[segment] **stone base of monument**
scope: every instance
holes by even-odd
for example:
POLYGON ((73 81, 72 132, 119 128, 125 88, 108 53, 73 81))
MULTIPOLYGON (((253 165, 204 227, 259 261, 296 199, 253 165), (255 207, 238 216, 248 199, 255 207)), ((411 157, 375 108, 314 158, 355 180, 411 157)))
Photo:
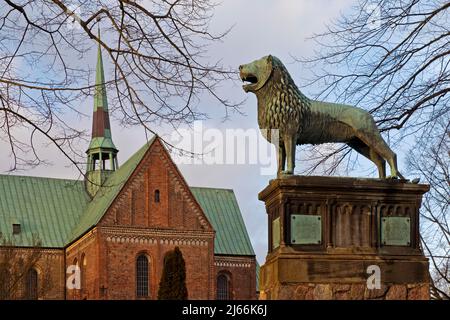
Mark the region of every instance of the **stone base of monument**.
POLYGON ((286 176, 272 181, 259 195, 259 199, 265 202, 268 218, 269 234, 269 252, 260 273, 260 299, 397 299, 406 300, 429 299, 429 283, 428 262, 420 248, 419 229, 419 210, 423 194, 429 190, 429 186, 393 180, 327 177, 286 176))

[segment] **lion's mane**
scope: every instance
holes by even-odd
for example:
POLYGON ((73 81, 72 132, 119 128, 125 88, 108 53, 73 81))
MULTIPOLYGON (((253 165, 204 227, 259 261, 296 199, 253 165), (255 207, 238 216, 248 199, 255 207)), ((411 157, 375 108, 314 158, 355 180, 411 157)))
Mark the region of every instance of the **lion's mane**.
POLYGON ((311 119, 311 101, 304 95, 303 95, 295 84, 288 71, 279 59, 273 57, 272 64, 272 71, 270 76, 264 86, 256 92, 258 100, 259 111, 258 120, 260 128, 269 129, 280 129, 280 138, 285 134, 294 134, 295 137, 299 131, 300 133, 303 127, 307 126, 311 119))

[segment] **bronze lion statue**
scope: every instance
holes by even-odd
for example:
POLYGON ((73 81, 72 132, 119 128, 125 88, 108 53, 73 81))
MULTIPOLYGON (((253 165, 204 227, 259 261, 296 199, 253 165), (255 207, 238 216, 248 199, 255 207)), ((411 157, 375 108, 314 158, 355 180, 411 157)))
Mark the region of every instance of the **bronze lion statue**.
MULTIPOLYGON (((278 158, 278 174, 293 174, 295 165, 295 153, 296 145, 309 144, 318 144, 332 142, 340 142, 345 143, 362 155, 369 159, 377 166, 380 178, 386 178, 386 171, 385 164, 387 159, 391 170, 391 177, 404 179, 397 169, 397 156, 383 139, 372 116, 363 109, 347 105, 310 100, 298 89, 283 63, 276 57, 270 55, 239 67, 241 79, 249 84, 242 85, 245 92, 252 92, 257 96, 258 110, 258 123, 261 130, 279 129, 278 158), (284 169, 287 161, 287 170, 284 169)), ((271 135, 265 135, 266 139, 271 143, 271 135)))

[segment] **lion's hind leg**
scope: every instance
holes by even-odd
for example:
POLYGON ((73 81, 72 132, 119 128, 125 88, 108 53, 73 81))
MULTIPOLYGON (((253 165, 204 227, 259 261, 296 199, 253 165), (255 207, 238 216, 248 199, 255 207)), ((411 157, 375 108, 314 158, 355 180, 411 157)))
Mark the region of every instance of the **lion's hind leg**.
POLYGON ((347 144, 356 151, 365 157, 373 162, 377 167, 379 175, 379 178, 385 178, 386 176, 386 161, 378 154, 361 140, 357 138, 355 138, 348 142, 347 144))
POLYGON ((357 134, 358 138, 366 144, 377 154, 388 161, 390 167, 391 173, 391 178, 400 177, 401 179, 405 179, 398 170, 397 161, 397 156, 390 148, 384 140, 378 130, 368 133, 364 133, 360 131, 357 134))

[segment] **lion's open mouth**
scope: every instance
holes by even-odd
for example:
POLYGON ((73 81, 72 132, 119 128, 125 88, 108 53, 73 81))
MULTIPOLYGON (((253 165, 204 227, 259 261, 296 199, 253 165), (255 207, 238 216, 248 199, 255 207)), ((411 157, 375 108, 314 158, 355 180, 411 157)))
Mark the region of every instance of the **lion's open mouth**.
POLYGON ((257 77, 253 75, 249 75, 242 77, 242 81, 245 82, 250 82, 252 84, 256 84, 258 81, 257 77))
POLYGON ((253 91, 253 90, 258 84, 258 78, 254 74, 246 72, 243 72, 243 70, 240 70, 240 77, 241 79, 244 83, 243 88, 245 92, 253 91))

